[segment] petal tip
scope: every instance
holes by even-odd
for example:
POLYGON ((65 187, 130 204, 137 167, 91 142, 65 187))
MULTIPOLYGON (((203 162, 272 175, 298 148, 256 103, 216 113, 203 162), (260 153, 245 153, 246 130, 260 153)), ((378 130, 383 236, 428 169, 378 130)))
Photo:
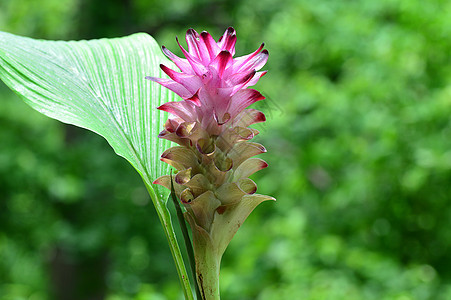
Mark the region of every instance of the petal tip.
POLYGON ((191 35, 196 36, 198 35, 196 31, 192 28, 189 28, 186 33, 186 35, 191 35))
POLYGON ((236 33, 234 28, 230 26, 227 28, 227 34, 231 35, 235 33, 236 33))

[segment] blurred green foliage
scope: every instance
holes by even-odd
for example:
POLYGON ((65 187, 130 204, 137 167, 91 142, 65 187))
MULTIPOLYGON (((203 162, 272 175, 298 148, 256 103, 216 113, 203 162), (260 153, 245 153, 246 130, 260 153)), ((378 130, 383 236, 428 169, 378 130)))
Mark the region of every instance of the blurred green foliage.
MULTIPOLYGON (((451 1, 370 0, 350 1, 265 0, 209 1, 163 1, 126 0, 102 1, 75 0, 55 1, 3 0, 0 4, 0 30, 37 38, 58 39, 77 39, 120 36, 144 30, 178 54, 174 35, 182 37, 186 29, 207 30, 218 37, 227 26, 234 26, 238 33, 238 55, 250 53, 264 40, 271 55, 266 68, 270 71, 257 86, 269 99, 255 106, 267 114, 268 122, 258 128, 262 133, 258 138, 269 150, 263 157, 271 166, 255 176, 260 193, 274 195, 279 202, 262 204, 249 218, 231 243, 222 263, 221 284, 223 299, 434 299, 451 299, 451 60, 451 1)), ((0 299, 137 299, 181 299, 180 289, 166 241, 143 185, 131 166, 115 155, 103 139, 89 132, 53 121, 31 110, 5 87, 0 86, 0 299)))

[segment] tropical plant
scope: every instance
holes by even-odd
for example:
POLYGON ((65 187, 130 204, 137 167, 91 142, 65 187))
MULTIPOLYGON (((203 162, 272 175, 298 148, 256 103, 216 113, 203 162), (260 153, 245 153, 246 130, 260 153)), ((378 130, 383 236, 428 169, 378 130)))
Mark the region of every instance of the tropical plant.
MULTIPOLYGON (((247 126, 265 120, 263 113, 246 107, 264 98, 260 93, 247 87, 256 83, 265 72, 255 72, 266 63, 268 53, 262 46, 252 54, 234 59, 236 37, 234 29, 229 28, 217 44, 206 31, 199 35, 192 29, 186 34, 190 53, 183 51, 188 60, 180 59, 163 47, 164 52, 184 73, 179 74, 162 65, 161 69, 172 79, 157 79, 164 76, 158 68, 161 63, 172 65, 162 55, 156 42, 148 34, 137 34, 122 38, 71 42, 36 40, 0 32, 0 78, 33 108, 54 119, 94 131, 106 139, 118 155, 124 157, 140 174, 156 209, 169 243, 186 299, 193 299, 188 277, 166 203, 169 192, 159 186, 171 187, 174 181, 168 176, 169 166, 160 162, 160 157, 178 170, 174 185, 176 195, 180 197, 186 211, 185 216, 192 229, 197 278, 201 299, 219 299, 219 266, 222 255, 230 240, 252 210, 261 202, 273 198, 255 194, 256 184, 247 176, 267 166, 265 162, 252 156, 265 152, 263 145, 246 142, 259 132, 247 126), (159 85, 145 80, 145 76, 176 92, 184 101, 176 101, 176 96, 159 85), (175 115, 166 122, 165 129, 157 135, 166 116, 165 110, 175 115), (181 145, 164 151, 173 141, 181 145)), ((179 220, 184 228, 184 219, 179 220)))

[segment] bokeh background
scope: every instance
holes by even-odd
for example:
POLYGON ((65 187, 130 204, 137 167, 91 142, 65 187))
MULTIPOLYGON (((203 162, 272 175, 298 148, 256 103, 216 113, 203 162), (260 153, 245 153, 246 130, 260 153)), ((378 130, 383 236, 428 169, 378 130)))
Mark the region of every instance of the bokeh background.
MULTIPOLYGON (((180 0, 153 1, 149 0, 0 0, 0 30, 36 38, 55 39, 85 39, 121 36, 141 31, 151 34, 161 44, 178 53, 175 36, 183 37, 186 29, 207 30, 218 38, 228 26, 234 26, 238 34, 237 55, 243 55, 255 50, 263 40, 269 52, 268 75, 261 79, 257 87, 269 99, 255 106, 267 114, 268 122, 257 128, 262 132, 258 139, 269 151, 262 156, 271 166, 254 176, 260 193, 273 195, 279 201, 260 205, 241 228, 224 255, 221 273, 222 299, 346 299, 451 300, 451 1, 383 0, 379 1, 239 0, 232 1, 180 0)), ((182 299, 181 291, 166 240, 146 191, 138 175, 126 161, 116 155, 103 139, 90 132, 49 119, 31 109, 1 83, 0 88, 0 299, 11 300, 65 299, 69 300, 182 299)))

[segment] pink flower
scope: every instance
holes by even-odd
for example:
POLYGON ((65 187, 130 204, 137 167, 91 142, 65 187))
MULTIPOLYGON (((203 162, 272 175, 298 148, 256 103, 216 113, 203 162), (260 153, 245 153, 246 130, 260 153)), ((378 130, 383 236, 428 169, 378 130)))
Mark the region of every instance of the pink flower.
MULTIPOLYGON (((152 77, 146 77, 164 86, 178 94, 183 100, 164 104, 157 108, 173 115, 166 121, 164 128, 158 137, 170 140, 180 145, 166 150, 161 156, 161 160, 171 165, 178 170, 173 180, 175 192, 182 202, 186 210, 185 217, 192 229, 195 260, 199 286, 208 293, 207 299, 219 299, 218 277, 221 257, 230 241, 243 222, 256 206, 266 200, 276 200, 268 196, 256 194, 257 187, 254 181, 247 177, 268 166, 266 162, 253 156, 266 152, 265 146, 249 141, 259 132, 249 126, 255 123, 265 121, 264 113, 247 107, 264 98, 257 90, 247 88, 257 83, 266 72, 258 72, 268 60, 268 52, 263 49, 263 44, 254 52, 245 56, 234 58, 236 38, 235 30, 229 27, 217 43, 206 31, 199 34, 192 29, 188 30, 186 36, 188 52, 179 44, 185 58, 179 58, 163 46, 163 51, 182 72, 177 72, 163 65, 160 67, 171 79, 163 79, 152 77)), ((168 174, 155 180, 153 184, 159 184, 170 189, 172 180, 168 174)))
MULTIPOLYGON (((266 72, 258 72, 265 64, 268 58, 268 51, 263 49, 264 43, 254 52, 245 56, 233 58, 235 52, 236 34, 234 29, 229 27, 217 43, 209 33, 204 31, 200 35, 193 29, 188 30, 186 36, 188 47, 188 52, 178 43, 186 59, 180 58, 163 46, 163 51, 181 71, 181 73, 172 70, 161 64, 161 68, 171 79, 163 79, 152 77, 146 77, 153 81, 157 82, 178 94, 185 100, 178 102, 168 102, 157 108, 168 112, 186 122, 196 122, 210 134, 219 134, 227 128, 225 124, 248 113, 239 114, 248 106, 264 98, 257 90, 247 88, 255 84, 266 72)), ((259 122, 264 121, 264 114, 252 114, 255 119, 250 121, 259 122)))
MULTIPOLYGON (((178 94, 184 100, 166 103, 157 108, 171 114, 159 136, 181 145, 167 150, 161 155, 161 160, 171 165, 178 170, 173 181, 176 194, 181 200, 187 212, 185 216, 192 227, 195 253, 202 253, 201 245, 208 244, 220 257, 233 236, 252 210, 261 202, 267 200, 275 200, 271 197, 256 194, 257 185, 248 177, 257 171, 267 167, 267 163, 253 156, 266 152, 265 146, 250 141, 259 131, 248 127, 254 123, 266 121, 263 112, 246 107, 264 98, 257 90, 247 88, 256 83, 267 71, 258 72, 268 60, 268 51, 263 50, 263 43, 254 53, 234 59, 236 36, 234 28, 228 28, 217 43, 206 31, 199 34, 192 29, 188 30, 186 36, 188 51, 179 45, 186 58, 179 58, 163 46, 163 51, 182 72, 177 72, 163 65, 160 67, 171 79, 164 79, 152 77, 146 78, 164 86, 178 94)), ((170 189, 171 179, 168 174, 155 180, 153 184, 160 184, 170 189)))

